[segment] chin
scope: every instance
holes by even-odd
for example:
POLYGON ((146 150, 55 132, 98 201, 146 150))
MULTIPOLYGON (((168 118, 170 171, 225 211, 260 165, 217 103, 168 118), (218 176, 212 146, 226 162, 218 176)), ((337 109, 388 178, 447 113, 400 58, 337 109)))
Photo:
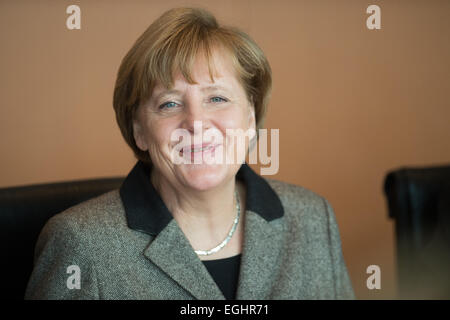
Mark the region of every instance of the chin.
POLYGON ((205 191, 217 187, 226 182, 227 178, 234 176, 231 172, 231 167, 227 165, 221 165, 213 164, 215 165, 201 164, 186 164, 180 166, 180 170, 182 175, 185 182, 190 188, 200 191, 205 191))

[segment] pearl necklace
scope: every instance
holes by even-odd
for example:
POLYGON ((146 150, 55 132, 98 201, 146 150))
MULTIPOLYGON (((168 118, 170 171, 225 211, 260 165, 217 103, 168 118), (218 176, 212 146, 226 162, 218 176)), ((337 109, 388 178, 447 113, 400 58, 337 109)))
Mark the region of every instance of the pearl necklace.
POLYGON ((220 244, 213 248, 209 250, 203 251, 205 250, 195 250, 195 254, 202 256, 210 255, 219 251, 225 246, 227 245, 234 233, 237 227, 239 221, 240 215, 240 204, 239 197, 237 191, 235 192, 236 202, 236 207, 237 213, 232 227, 227 236, 220 244))

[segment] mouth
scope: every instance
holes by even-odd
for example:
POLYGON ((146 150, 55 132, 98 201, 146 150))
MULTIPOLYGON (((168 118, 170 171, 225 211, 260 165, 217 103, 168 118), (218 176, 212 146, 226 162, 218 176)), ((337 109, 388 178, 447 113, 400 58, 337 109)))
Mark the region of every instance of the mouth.
POLYGON ((209 152, 213 151, 219 145, 210 143, 203 143, 205 144, 197 145, 191 145, 183 147, 180 151, 181 155, 186 154, 197 154, 209 152))
POLYGON ((198 161, 202 162, 205 159, 204 156, 214 157, 215 155, 215 150, 222 144, 212 143, 204 143, 202 144, 193 144, 185 146, 179 149, 179 155, 182 159, 183 158, 192 162, 193 161, 197 162, 198 161))

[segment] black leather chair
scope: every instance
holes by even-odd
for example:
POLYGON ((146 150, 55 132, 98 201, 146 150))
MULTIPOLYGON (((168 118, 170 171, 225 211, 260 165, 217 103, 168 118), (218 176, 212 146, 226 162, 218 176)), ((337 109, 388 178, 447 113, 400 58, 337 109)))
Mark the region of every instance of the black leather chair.
POLYGON ((390 217, 395 220, 397 261, 398 288, 399 298, 404 299, 450 299, 450 166, 437 166, 428 168, 403 168, 389 172, 385 179, 384 188, 388 203, 390 217))
POLYGON ((120 177, 108 178, 76 181, 6 188, 0 188, 0 265, 0 285, 2 295, 8 299, 23 299, 27 283, 33 267, 34 247, 39 233, 49 218, 58 213, 81 202, 120 187, 124 178, 120 177))

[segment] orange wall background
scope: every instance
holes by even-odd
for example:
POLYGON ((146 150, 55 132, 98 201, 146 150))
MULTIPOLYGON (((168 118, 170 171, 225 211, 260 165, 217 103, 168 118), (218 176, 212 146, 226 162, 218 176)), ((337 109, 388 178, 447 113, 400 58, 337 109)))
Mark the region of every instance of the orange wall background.
POLYGON ((273 69, 274 88, 265 127, 280 129, 280 170, 274 178, 304 186, 326 197, 333 205, 340 228, 344 254, 357 297, 361 299, 396 298, 394 224, 389 220, 382 184, 388 170, 404 166, 426 166, 450 163, 450 32, 450 1, 363 1, 307 1, 245 0, 223 1, 121 1, 117 0, 75 1, 0 1, 0 151, 0 187, 96 177, 126 175, 136 161, 119 133, 112 107, 112 95, 116 72, 122 58, 137 38, 155 18, 167 9, 178 6, 200 6, 211 10, 221 22, 239 27, 249 33, 265 51, 273 69), (67 30, 66 7, 75 3, 81 7, 81 30, 67 30), (368 290, 366 269, 371 263, 381 267, 381 290, 368 290), (381 7, 381 30, 368 30, 366 9, 372 3, 381 7))

